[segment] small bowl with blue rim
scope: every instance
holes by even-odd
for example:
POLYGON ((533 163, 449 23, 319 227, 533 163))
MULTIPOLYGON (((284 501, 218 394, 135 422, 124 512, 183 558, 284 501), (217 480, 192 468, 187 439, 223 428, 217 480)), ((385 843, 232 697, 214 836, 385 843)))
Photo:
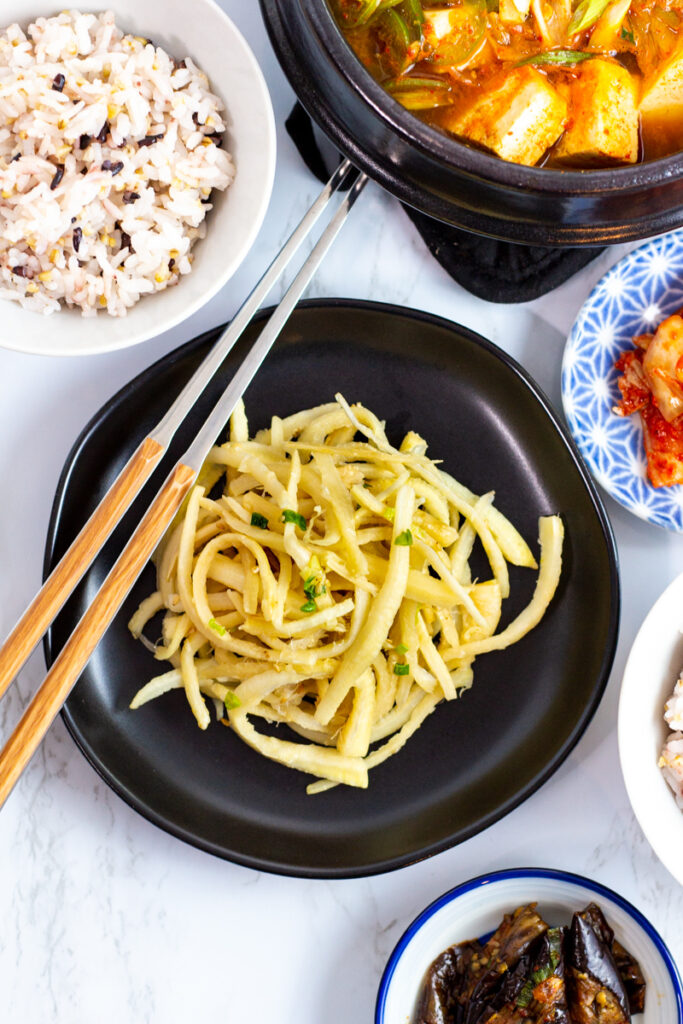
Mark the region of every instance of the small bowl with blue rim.
POLYGON ((374 1024, 414 1024, 418 999, 427 970, 433 961, 450 946, 476 938, 485 939, 500 925, 502 918, 520 906, 536 902, 538 912, 550 926, 569 925, 574 913, 593 903, 599 907, 618 940, 639 963, 646 983, 644 1012, 633 1016, 633 1024, 683 1024, 683 984, 672 956, 660 934, 641 912, 614 891, 586 877, 557 870, 537 868, 519 868, 483 875, 461 884, 437 899, 416 918, 403 934, 390 957, 380 982, 374 1024))

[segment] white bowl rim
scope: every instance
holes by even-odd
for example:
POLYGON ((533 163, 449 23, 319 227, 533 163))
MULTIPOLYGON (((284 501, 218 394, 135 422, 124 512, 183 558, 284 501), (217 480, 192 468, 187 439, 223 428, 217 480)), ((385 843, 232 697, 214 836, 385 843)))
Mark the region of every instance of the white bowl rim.
MULTIPOLYGON (((633 812, 646 838, 658 858, 679 884, 683 884, 683 874, 669 847, 663 847, 660 838, 654 835, 649 823, 643 820, 641 809, 642 802, 639 798, 634 783, 632 767, 626 752, 626 721, 627 707, 633 688, 630 682, 633 672, 633 666, 638 660, 641 644, 652 628, 660 619, 662 608, 670 603, 672 595, 683 588, 683 573, 679 573, 665 588, 651 606, 640 626, 632 642, 623 672, 619 699, 617 725, 618 746, 621 770, 625 786, 633 812)), ((676 806, 673 792, 667 791, 672 806, 683 820, 683 810, 679 810, 676 806)), ((673 692, 675 677, 670 680, 669 693, 673 692)), ((666 729, 662 703, 661 716, 662 727, 666 729)))
MULTIPOLYGON (((97 343, 73 348, 67 343, 58 343, 50 347, 49 353, 18 338, 6 338, 0 333, 0 348, 31 355, 62 357, 73 357, 103 354, 126 349, 152 339, 184 322, 210 301, 228 282, 237 271, 248 255, 263 224, 271 198, 274 184, 277 154, 277 133, 271 96, 262 70, 250 46, 233 20, 215 0, 202 0, 226 26, 240 46, 253 71, 267 123, 267 137, 265 141, 264 154, 267 159, 266 183, 249 232, 243 239, 212 284, 200 295, 171 317, 159 317, 156 326, 139 328, 124 339, 108 341, 102 336, 97 343)), ((108 321, 103 317, 89 320, 92 325, 108 321)), ((59 310, 75 316, 78 310, 59 310)), ((80 9, 89 10, 92 5, 82 3, 80 9)), ((49 326, 49 318, 45 317, 46 326, 49 326)), ((105 3, 101 9, 109 9, 105 3)))
POLYGON ((375 1011, 375 1024, 384 1024, 385 1007, 390 985, 401 956, 413 938, 434 914, 470 891, 495 883, 513 879, 543 878, 574 884, 590 890, 616 904, 635 921, 646 934, 656 948, 669 973, 677 1003, 678 1019, 674 1024, 683 1024, 683 983, 675 962, 666 944, 652 924, 634 905, 608 887, 584 876, 556 869, 536 868, 512 868, 480 875, 461 884, 448 891, 428 905, 411 923, 400 938, 389 958, 380 982, 375 1011))

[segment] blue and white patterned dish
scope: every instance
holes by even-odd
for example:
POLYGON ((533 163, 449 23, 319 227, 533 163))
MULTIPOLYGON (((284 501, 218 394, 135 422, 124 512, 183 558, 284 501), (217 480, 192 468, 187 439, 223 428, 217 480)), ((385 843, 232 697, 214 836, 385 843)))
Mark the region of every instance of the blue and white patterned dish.
POLYGON ((627 255, 602 278, 583 306, 567 341, 562 368, 562 394, 564 410, 571 433, 596 480, 617 501, 640 518, 669 529, 683 532, 683 486, 653 488, 646 475, 646 460, 639 416, 621 418, 611 411, 620 396, 614 362, 623 351, 632 347, 633 336, 653 331, 660 321, 683 307, 683 232, 673 232, 650 241, 627 255))

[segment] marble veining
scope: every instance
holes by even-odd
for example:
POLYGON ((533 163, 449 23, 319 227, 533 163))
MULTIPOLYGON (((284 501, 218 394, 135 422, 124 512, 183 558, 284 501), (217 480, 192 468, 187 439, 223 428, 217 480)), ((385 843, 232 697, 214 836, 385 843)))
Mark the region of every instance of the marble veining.
MULTIPOLYGON (((545 786, 506 818, 468 842, 431 859, 384 876, 343 882, 316 882, 258 874, 194 850, 153 827, 112 794, 80 754, 58 720, 0 816, 0 1020, 36 1024, 184 1024, 189 1020, 225 1024, 346 1024, 371 1020, 379 977, 391 949, 415 914, 446 889, 480 872, 512 866, 539 865, 585 873, 616 889, 640 908, 660 930, 678 962, 683 962, 683 891, 656 859, 631 812, 618 765, 615 718, 620 679, 630 642, 651 602, 683 568, 681 540, 639 521, 608 499, 606 503, 617 536, 624 588, 621 636, 614 671, 599 711, 572 755, 545 786)), ((256 5, 221 0, 262 61, 278 118, 279 156, 275 193, 256 247, 229 286, 187 324, 137 348, 90 359, 57 360, 0 351, 0 476, 5 483, 0 510, 0 630, 4 636, 39 585, 44 539, 58 474, 72 442, 97 407, 136 373, 185 340, 230 317, 320 188, 300 163, 282 125, 294 99, 269 47, 256 5)), ((564 339, 586 294, 625 249, 609 249, 565 286, 531 304, 499 308, 463 293, 427 254, 415 230, 392 198, 370 185, 310 289, 310 295, 370 298, 433 311, 479 331, 521 360, 559 408, 559 374, 564 339)), ((0 736, 6 737, 45 672, 41 651, 37 651, 0 707, 0 736)), ((269 301, 278 301, 294 272, 282 280, 269 301)))

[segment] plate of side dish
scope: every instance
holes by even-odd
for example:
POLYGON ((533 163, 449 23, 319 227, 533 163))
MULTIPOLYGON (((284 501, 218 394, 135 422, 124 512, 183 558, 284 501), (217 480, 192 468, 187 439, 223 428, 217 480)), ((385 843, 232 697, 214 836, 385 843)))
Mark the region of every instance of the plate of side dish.
POLYGON ((683 885, 683 866, 681 855, 683 844, 683 746, 681 732, 683 725, 683 684, 678 682, 683 670, 683 575, 679 575, 667 588, 655 603, 638 631, 625 667, 619 704, 618 737, 621 766, 627 790, 634 812, 645 835, 658 857, 678 882, 683 885))
POLYGON ((375 1024, 430 1024, 453 1019, 453 1010, 466 1011, 468 1020, 525 1020, 532 1024, 553 1020, 565 1024, 606 1020, 619 1024, 683 1024, 683 987, 674 959, 659 933, 640 911, 616 892, 587 877, 544 868, 520 868, 500 871, 469 880, 439 897, 412 922, 397 944, 383 973, 376 1002, 375 1024))
MULTIPOLYGON (((229 444, 221 437, 179 524, 160 550, 157 569, 148 566, 91 660, 63 711, 67 726, 89 760, 110 786, 150 821, 202 849, 255 868, 310 877, 350 877, 390 870, 458 843, 498 820, 545 781, 574 747, 599 703, 613 660, 619 617, 619 586, 614 542, 606 515, 575 448, 542 393, 512 358, 472 332, 427 314, 372 303, 332 300, 301 304, 245 396, 247 420, 234 417, 229 444)), ((110 400, 83 431, 65 465, 54 504, 44 567, 49 571, 129 454, 167 407, 218 334, 218 328, 163 358, 110 400)), ((45 643, 49 662, 57 655, 154 491, 152 481, 57 620, 45 643)), ((227 361, 179 434, 172 455, 180 455, 265 321, 261 313, 227 361)))
POLYGON ((606 273, 584 304, 567 340, 562 369, 562 393, 564 410, 571 433, 596 480, 620 504, 641 519, 671 530, 683 532, 683 322, 678 315, 683 305, 683 233, 675 232, 654 239, 628 254, 606 273))

